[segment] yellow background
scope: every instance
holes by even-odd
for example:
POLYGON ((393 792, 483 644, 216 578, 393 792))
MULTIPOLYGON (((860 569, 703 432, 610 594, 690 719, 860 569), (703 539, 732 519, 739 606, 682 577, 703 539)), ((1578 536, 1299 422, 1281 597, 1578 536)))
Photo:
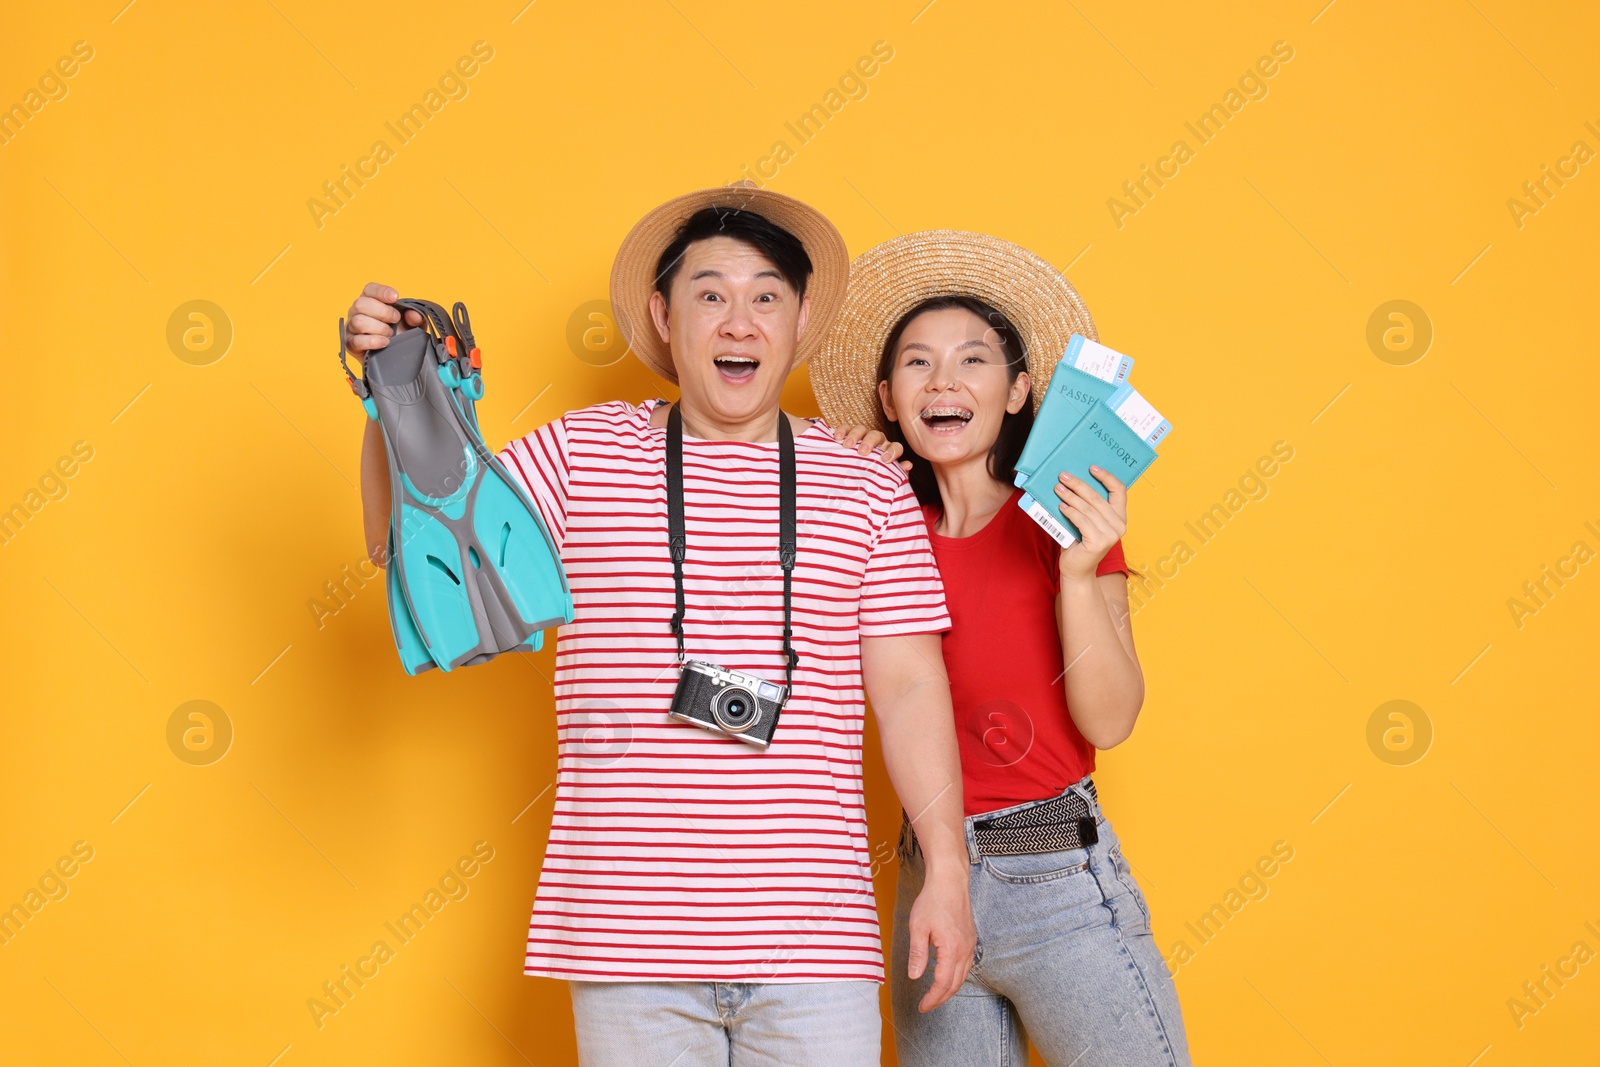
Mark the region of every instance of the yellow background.
MULTIPOLYGON (((21 503, 78 440, 94 454, 0 551, 5 673, 0 906, 19 901, 78 840, 95 854, 0 952, 0 1059, 80 1064, 561 1064, 575 1059, 566 990, 519 973, 554 776, 550 653, 409 680, 399 670, 378 585, 318 624, 308 603, 362 555, 356 477, 362 418, 336 367, 335 320, 369 279, 471 311, 487 357, 486 437, 496 444, 574 407, 666 391, 633 360, 580 359, 566 338, 573 310, 604 297, 611 253, 636 217, 673 194, 734 179, 785 140, 793 152, 769 184, 821 207, 857 253, 899 232, 947 226, 1000 234, 1068 268, 1109 344, 1137 357, 1133 381, 1176 425, 1151 476, 1133 491, 1128 556, 1150 570, 1182 539, 1194 552, 1136 615, 1149 695, 1134 739, 1102 758, 1102 792, 1148 895, 1161 948, 1194 948, 1176 977, 1197 1062, 1234 1065, 1565 1064, 1595 1055, 1600 965, 1591 961, 1518 1027, 1506 1002, 1600 928, 1593 658, 1600 565, 1590 561, 1519 627, 1506 602, 1600 528, 1593 318, 1600 165, 1589 163, 1519 228, 1506 202, 1600 125, 1592 4, 1411 3, 985 5, 962 0, 772 7, 707 0, 370 5, 266 0, 220 5, 109 1, 18 8, 0 45, 0 104, 16 103, 80 39, 95 54, 0 152, 7 355, 0 507, 21 503), (479 840, 495 849, 469 888, 319 1030, 306 1005, 479 840), (224 759, 194 767, 168 748, 167 720, 187 700, 215 702, 235 730, 224 759), (222 307, 235 335, 224 357, 201 367, 178 359, 166 338, 173 310, 200 298, 222 307), (1435 335, 1421 360, 1392 366, 1367 346, 1368 317, 1395 298, 1421 306, 1435 335), (1368 745, 1368 718, 1397 698, 1419 706, 1434 736, 1423 759, 1395 766, 1368 745), (495 54, 406 146, 384 130, 480 39, 495 54), (1280 40, 1295 53, 1209 145, 1184 130, 1280 40), (880 40, 894 55, 807 145, 785 130, 880 40), (1186 930, 1281 840, 1295 856, 1204 946, 1186 930), (1280 440, 1295 453, 1208 544, 1186 531, 1280 440), (1106 202, 1182 138, 1196 156, 1119 229, 1106 202), (319 229, 306 202, 383 138, 396 156, 319 229)), ((875 846, 893 838, 899 811, 873 751, 869 785, 875 846)), ((792 410, 816 411, 803 374, 786 394, 792 410)))

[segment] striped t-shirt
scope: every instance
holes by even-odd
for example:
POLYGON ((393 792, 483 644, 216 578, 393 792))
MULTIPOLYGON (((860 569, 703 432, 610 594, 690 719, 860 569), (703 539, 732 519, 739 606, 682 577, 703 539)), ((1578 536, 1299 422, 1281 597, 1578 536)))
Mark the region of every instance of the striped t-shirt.
MULTIPOLYGON (((581 980, 883 981, 883 965, 871 876, 861 759, 864 707, 859 638, 944 631, 950 622, 921 512, 900 468, 843 448, 821 422, 796 436, 797 550, 792 593, 794 688, 766 751, 666 717, 677 680, 673 573, 666 534, 665 429, 648 425, 656 400, 635 407, 619 401, 574 411, 506 447, 500 458, 537 504, 557 543, 574 600, 574 621, 558 629, 556 650, 557 782, 551 830, 529 928, 525 974, 581 980)), ((710 441, 684 436, 686 655, 782 684, 782 571, 778 564, 778 443, 710 441)))

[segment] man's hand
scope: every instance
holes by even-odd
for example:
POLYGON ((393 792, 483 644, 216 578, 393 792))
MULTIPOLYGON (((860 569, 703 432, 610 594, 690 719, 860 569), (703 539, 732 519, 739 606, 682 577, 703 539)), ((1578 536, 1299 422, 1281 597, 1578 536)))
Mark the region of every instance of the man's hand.
POLYGON ((408 310, 403 315, 393 302, 400 298, 396 289, 376 282, 366 284, 361 294, 352 304, 346 317, 346 347, 350 354, 363 359, 368 351, 384 348, 395 334, 409 328, 422 326, 423 318, 418 312, 408 310))
POLYGON ((928 1012, 943 1004, 962 986, 973 964, 977 936, 970 904, 968 878, 963 870, 936 880, 930 875, 914 902, 909 915, 909 953, 908 978, 914 981, 922 976, 926 968, 930 944, 936 956, 933 981, 918 1004, 919 1011, 928 1012))

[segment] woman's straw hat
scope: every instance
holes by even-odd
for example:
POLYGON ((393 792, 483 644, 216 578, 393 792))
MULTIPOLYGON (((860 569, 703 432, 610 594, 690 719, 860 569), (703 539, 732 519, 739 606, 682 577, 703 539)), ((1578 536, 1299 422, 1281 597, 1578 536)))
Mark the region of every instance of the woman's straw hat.
POLYGON ((615 258, 610 280, 610 298, 616 323, 632 351, 654 372, 676 385, 677 377, 668 344, 662 342, 649 315, 649 300, 655 288, 658 259, 685 220, 704 207, 718 207, 755 212, 794 235, 802 244, 814 267, 805 290, 811 301, 808 322, 797 343, 794 363, 796 367, 819 349, 843 302, 849 271, 849 254, 841 234, 823 214, 802 202, 744 181, 733 185, 697 191, 670 200, 641 217, 623 241, 615 258))
POLYGON ((837 429, 855 425, 885 428, 877 392, 877 370, 889 333, 905 314, 921 303, 937 296, 956 295, 976 297, 1003 312, 1018 329, 1025 347, 1035 412, 1044 397, 1052 371, 1063 355, 1073 332, 1098 341, 1097 331, 1083 300, 1061 272, 1040 257, 1015 244, 985 234, 950 230, 929 230, 894 238, 862 254, 851 264, 849 289, 843 307, 809 375, 826 422, 837 429))

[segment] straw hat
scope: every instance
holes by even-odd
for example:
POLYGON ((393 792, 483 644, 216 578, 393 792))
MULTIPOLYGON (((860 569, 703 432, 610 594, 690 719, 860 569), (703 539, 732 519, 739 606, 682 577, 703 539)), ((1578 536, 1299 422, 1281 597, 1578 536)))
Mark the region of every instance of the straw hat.
POLYGON ((849 290, 842 309, 809 375, 826 422, 835 427, 858 425, 885 428, 877 393, 877 370, 888 335, 903 316, 918 304, 939 295, 975 296, 1003 312, 1016 327, 1025 346, 1035 412, 1045 396, 1050 376, 1075 332, 1097 342, 1098 334, 1083 300, 1061 272, 1040 257, 1015 244, 984 234, 951 230, 929 230, 894 238, 862 254, 852 263, 849 290))
POLYGON ((662 342, 650 317, 649 302, 655 287, 658 260, 684 222, 697 211, 710 206, 747 210, 761 215, 799 239, 814 267, 805 290, 811 301, 807 325, 797 344, 794 363, 796 367, 819 349, 844 300, 849 270, 849 255, 844 240, 832 223, 819 211, 795 199, 742 181, 729 186, 702 190, 671 199, 640 219, 622 242, 613 264, 610 282, 610 297, 615 320, 630 348, 647 367, 670 382, 678 382, 668 343, 662 342))

